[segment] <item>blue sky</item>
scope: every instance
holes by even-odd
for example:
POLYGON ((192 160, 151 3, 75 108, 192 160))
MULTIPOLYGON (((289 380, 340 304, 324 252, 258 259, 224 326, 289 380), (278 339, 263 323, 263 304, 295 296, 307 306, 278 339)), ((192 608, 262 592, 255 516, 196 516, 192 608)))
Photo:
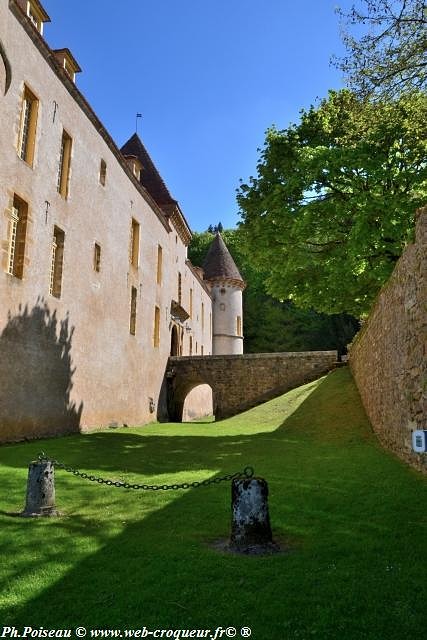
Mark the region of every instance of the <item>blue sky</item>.
MULTIPOLYGON (((178 200, 192 230, 201 231, 221 220, 225 228, 235 227, 239 219, 235 195, 241 177, 245 181, 256 172, 256 165, 266 129, 273 124, 281 129, 298 120, 300 110, 327 94, 328 89, 343 86, 341 73, 329 65, 330 55, 342 53, 338 19, 334 12, 336 2, 329 0, 96 0, 59 2, 55 0, 41 0, 52 21, 45 26, 45 38, 52 48, 69 47, 83 70, 76 83, 118 145, 122 145, 135 131, 135 113, 144 115, 138 124, 138 132, 171 193, 178 200)), ((340 6, 348 6, 351 2, 341 1, 340 6)))

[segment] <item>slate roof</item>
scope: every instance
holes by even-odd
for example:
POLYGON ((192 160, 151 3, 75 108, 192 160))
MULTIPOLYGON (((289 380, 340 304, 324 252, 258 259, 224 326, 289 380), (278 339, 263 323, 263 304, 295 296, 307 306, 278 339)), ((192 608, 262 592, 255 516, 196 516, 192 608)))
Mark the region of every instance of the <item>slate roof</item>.
POLYGON ((138 135, 136 133, 121 147, 121 153, 125 156, 136 156, 141 163, 142 167, 140 175, 140 182, 159 206, 171 204, 177 204, 177 200, 173 199, 138 135))
POLYGON ((220 234, 218 232, 210 246, 203 265, 204 275, 204 280, 219 279, 230 279, 244 282, 234 261, 220 234))

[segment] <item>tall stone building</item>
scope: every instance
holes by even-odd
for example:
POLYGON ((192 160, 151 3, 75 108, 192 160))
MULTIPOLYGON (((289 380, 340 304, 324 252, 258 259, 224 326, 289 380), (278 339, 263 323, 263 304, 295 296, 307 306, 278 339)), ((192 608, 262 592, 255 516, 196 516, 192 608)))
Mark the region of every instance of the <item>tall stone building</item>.
MULTIPOLYGON (((169 355, 211 355, 213 350, 212 315, 217 313, 216 298, 225 297, 229 324, 213 324, 223 336, 214 336, 215 352, 242 353, 241 277, 212 277, 212 264, 208 264, 208 278, 186 258, 191 231, 177 201, 173 198, 136 133, 120 150, 74 83, 80 68, 70 49, 52 50, 43 38, 43 24, 50 19, 38 0, 0 0, 0 271, 0 441, 5 441, 116 424, 141 424, 165 416, 164 375, 169 355)), ((188 398, 190 415, 207 413, 211 400, 206 389, 195 389, 188 398)))

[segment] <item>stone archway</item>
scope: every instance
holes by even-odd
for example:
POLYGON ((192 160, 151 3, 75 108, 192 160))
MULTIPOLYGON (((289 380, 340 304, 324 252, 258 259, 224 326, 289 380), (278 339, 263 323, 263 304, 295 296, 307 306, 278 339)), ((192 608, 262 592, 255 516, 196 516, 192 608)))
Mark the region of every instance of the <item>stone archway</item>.
POLYGON ((213 391, 211 386, 206 383, 196 385, 190 389, 184 399, 182 414, 181 418, 183 422, 191 422, 198 419, 207 419, 208 415, 212 420, 213 416, 213 391))
POLYGON ((182 422, 183 418, 185 401, 187 397, 195 388, 206 385, 209 385, 212 395, 212 407, 213 415, 215 415, 216 404, 214 384, 211 379, 203 377, 192 377, 178 381, 172 378, 168 378, 168 420, 175 422, 182 422))

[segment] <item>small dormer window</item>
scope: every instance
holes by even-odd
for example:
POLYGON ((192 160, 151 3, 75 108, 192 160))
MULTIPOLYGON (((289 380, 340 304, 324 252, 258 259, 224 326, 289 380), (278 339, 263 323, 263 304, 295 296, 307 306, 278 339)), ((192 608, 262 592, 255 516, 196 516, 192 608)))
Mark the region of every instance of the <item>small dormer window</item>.
POLYGON ((135 160, 132 164, 132 167, 133 173, 139 182, 140 178, 140 167, 138 162, 136 161, 135 160))
POLYGON ((40 33, 41 31, 42 33, 42 24, 40 20, 36 15, 32 6, 30 2, 28 2, 27 5, 27 14, 31 21, 40 33))
POLYGON ((66 72, 71 78, 74 82, 75 78, 75 72, 71 65, 69 61, 64 57, 63 66, 66 72))
POLYGON ((62 49, 58 49, 53 51, 57 61, 65 72, 74 83, 76 74, 82 70, 68 48, 64 48, 62 49))
POLYGON ((49 22, 50 18, 43 8, 38 0, 27 0, 26 5, 26 13, 29 19, 40 34, 43 35, 43 28, 44 22, 49 22))
POLYGON ((131 155, 126 155, 124 156, 125 158, 127 163, 133 174, 139 182, 141 177, 142 165, 139 159, 137 156, 131 155))
POLYGON ((131 168, 132 166, 132 171, 138 181, 140 181, 141 177, 142 165, 138 158, 132 159, 131 168))

